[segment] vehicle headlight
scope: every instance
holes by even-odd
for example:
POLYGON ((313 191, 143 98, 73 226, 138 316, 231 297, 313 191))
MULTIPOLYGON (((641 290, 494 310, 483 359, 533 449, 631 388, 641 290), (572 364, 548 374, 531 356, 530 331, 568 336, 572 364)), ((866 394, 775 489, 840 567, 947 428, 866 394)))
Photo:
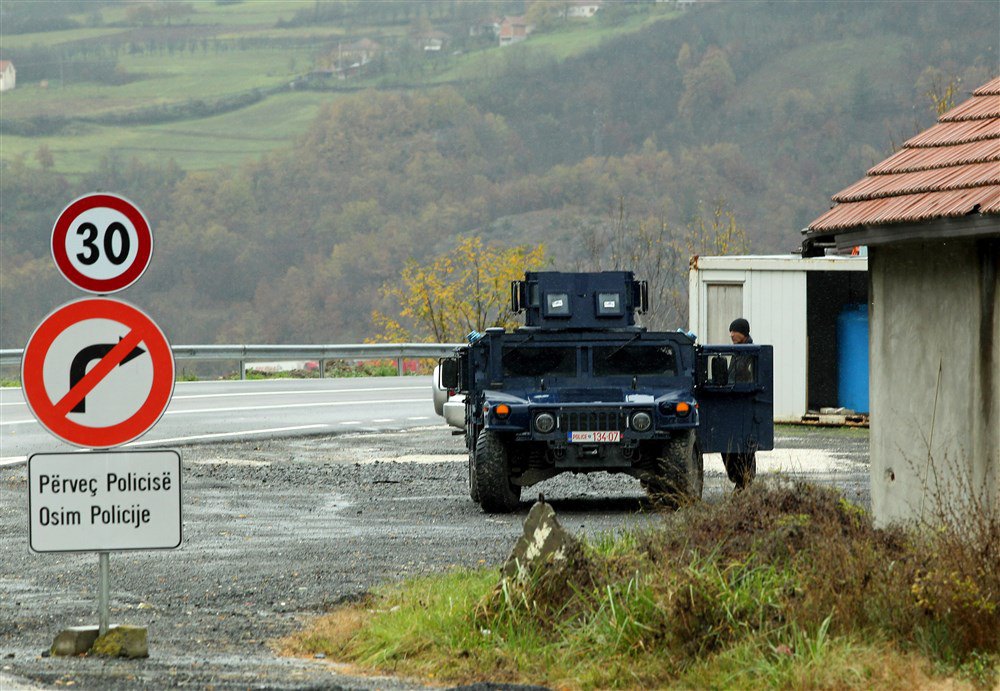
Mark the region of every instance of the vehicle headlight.
POLYGON ((647 412, 637 412, 632 416, 631 421, 632 426, 636 431, 643 432, 649 430, 652 424, 652 418, 647 412))
POLYGON ((551 432, 555 426, 555 419, 552 414, 543 412, 537 415, 534 420, 535 429, 539 432, 545 434, 551 432))

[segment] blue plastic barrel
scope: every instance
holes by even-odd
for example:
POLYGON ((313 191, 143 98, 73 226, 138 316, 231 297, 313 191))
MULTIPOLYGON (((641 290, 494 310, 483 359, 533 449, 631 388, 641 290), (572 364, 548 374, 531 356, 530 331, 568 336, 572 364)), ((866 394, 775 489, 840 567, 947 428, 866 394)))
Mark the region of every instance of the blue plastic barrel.
POLYGON ((868 307, 864 304, 852 304, 845 306, 837 321, 838 355, 838 405, 861 413, 869 413, 868 307))

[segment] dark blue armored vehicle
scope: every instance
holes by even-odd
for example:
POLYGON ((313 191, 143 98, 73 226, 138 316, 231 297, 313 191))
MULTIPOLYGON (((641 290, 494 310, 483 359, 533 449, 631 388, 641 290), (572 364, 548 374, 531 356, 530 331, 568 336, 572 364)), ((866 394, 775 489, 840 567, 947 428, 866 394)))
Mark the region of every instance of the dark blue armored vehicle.
POLYGON ((465 394, 465 436, 468 449, 470 496, 488 512, 510 512, 519 505, 521 489, 564 472, 585 473, 600 471, 629 474, 639 479, 654 500, 671 506, 702 495, 704 452, 725 452, 750 460, 757 449, 773 449, 772 347, 749 345, 698 345, 692 336, 682 332, 651 332, 635 324, 635 315, 647 309, 647 287, 630 272, 593 273, 527 272, 523 281, 512 282, 512 309, 525 314, 525 325, 510 333, 499 327, 470 335, 468 344, 440 363, 440 386, 465 394))

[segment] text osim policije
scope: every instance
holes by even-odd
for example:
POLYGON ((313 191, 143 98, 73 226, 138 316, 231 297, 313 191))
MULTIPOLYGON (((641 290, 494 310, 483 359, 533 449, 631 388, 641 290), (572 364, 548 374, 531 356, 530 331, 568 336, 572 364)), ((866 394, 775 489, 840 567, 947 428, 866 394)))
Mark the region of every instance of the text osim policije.
MULTIPOLYGON (((82 494, 94 497, 101 491, 113 492, 168 492, 174 482, 170 471, 165 471, 158 475, 129 472, 123 475, 112 472, 106 473, 104 484, 96 477, 70 478, 55 474, 40 474, 38 478, 38 491, 40 496, 46 494, 82 494)), ((89 507, 90 525, 131 525, 136 528, 150 522, 151 512, 135 503, 128 507, 113 503, 110 507, 95 505, 89 507)), ((44 526, 67 525, 81 525, 83 518, 79 510, 54 509, 44 506, 39 508, 39 523, 44 526)))

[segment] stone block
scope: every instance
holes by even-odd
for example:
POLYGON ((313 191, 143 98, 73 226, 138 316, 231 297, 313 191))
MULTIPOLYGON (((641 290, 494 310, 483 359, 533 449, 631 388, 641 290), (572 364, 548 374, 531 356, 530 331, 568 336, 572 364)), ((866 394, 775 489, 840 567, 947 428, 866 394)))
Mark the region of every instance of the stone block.
POLYGON ((578 541, 558 523, 554 509, 541 498, 533 505, 525 521, 523 535, 518 539, 502 569, 502 575, 507 578, 523 579, 534 570, 539 563, 557 565, 561 562, 565 562, 571 549, 578 541))
POLYGON ((148 657, 148 640, 146 628, 142 627, 120 625, 110 629, 105 635, 97 638, 91 649, 91 654, 107 657, 122 657, 131 659, 148 657))
POLYGON ((83 654, 88 652, 99 635, 99 626, 76 626, 61 631, 55 638, 51 647, 51 654, 58 656, 69 656, 83 654))

